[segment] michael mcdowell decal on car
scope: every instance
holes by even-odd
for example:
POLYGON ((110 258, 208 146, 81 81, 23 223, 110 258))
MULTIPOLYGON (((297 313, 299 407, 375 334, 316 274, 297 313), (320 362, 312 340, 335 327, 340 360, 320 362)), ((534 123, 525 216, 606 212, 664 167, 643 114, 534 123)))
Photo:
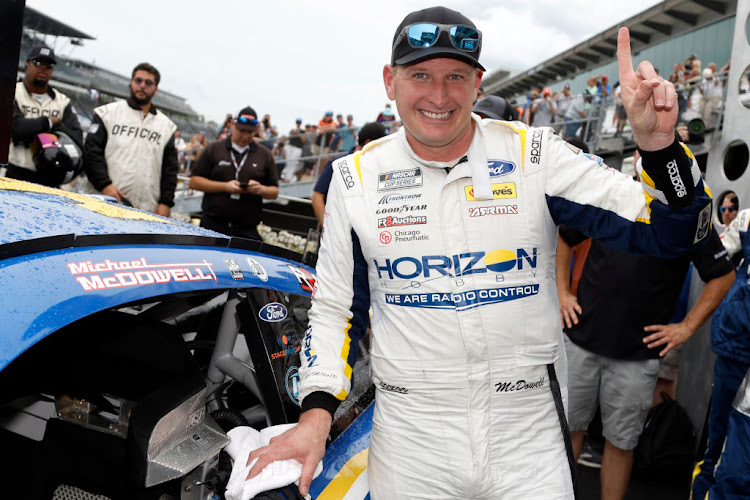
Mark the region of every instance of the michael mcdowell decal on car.
POLYGON ((88 261, 66 264, 70 272, 85 291, 126 287, 141 285, 154 285, 172 282, 199 281, 217 280, 212 268, 212 264, 204 259, 202 262, 194 262, 154 264, 149 264, 143 256, 139 260, 117 261, 112 261, 108 259, 102 262, 95 263, 88 261))

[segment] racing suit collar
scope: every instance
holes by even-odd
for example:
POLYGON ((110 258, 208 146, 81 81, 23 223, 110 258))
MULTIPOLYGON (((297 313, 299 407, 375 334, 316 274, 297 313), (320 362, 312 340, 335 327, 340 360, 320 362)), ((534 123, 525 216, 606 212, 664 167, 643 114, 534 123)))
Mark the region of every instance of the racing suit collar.
MULTIPOLYGON (((126 101, 129 107, 132 109, 136 110, 141 111, 141 107, 137 104, 129 97, 126 101)), ((156 107, 155 107, 152 102, 148 113, 154 115, 158 114, 157 113, 156 107)))
MULTIPOLYGON (((489 168, 487 166, 487 156, 485 144, 484 135, 481 119, 478 115, 472 113, 471 117, 475 123, 473 139, 465 156, 467 158, 474 188, 474 196, 478 199, 493 199, 489 168)), ((426 167, 444 169, 450 169, 462 162, 463 157, 448 162, 432 161, 425 160, 416 154, 411 147, 408 142, 404 128, 402 126, 397 133, 397 139, 402 148, 406 153, 410 157, 416 162, 426 167)))
MULTIPOLYGON (((50 98, 55 99, 56 97, 55 93, 52 87, 48 84, 45 92, 50 98)), ((29 96, 33 94, 24 81, 23 86, 29 96)))

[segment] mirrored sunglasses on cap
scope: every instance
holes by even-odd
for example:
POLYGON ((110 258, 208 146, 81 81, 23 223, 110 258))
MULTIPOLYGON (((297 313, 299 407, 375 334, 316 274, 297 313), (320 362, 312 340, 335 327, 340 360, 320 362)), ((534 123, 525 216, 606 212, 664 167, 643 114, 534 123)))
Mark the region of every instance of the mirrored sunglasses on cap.
POLYGON ((238 116, 235 121, 238 123, 248 125, 255 126, 259 123, 256 117, 252 115, 243 114, 238 116))
POLYGON ((467 52, 474 52, 479 48, 481 37, 481 32, 477 29, 461 25, 447 25, 435 23, 417 23, 403 28, 394 45, 394 48, 399 45, 404 38, 406 38, 410 46, 416 48, 430 48, 436 44, 442 31, 447 31, 451 43, 456 49, 467 52))

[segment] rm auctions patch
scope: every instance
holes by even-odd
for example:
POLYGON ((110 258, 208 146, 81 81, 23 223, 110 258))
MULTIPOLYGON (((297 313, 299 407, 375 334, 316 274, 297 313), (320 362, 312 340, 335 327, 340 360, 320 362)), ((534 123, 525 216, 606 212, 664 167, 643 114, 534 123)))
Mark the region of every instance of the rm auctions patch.
POLYGON ((414 169, 395 171, 379 174, 378 183, 378 191, 386 191, 400 189, 422 187, 422 173, 420 168, 414 168, 414 169))
MULTIPOLYGON (((517 192, 515 183, 511 182, 506 183, 492 183, 493 199, 508 199, 517 197, 517 192)), ((466 199, 469 201, 486 201, 475 198, 474 195, 473 185, 465 186, 466 199)))

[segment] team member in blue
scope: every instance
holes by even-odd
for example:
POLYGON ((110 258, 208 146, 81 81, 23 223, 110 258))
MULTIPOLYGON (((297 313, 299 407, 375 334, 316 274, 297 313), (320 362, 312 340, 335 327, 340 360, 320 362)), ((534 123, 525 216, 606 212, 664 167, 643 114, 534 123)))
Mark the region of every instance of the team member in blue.
MULTIPOLYGON (((709 420, 709 437, 703 460, 697 464, 694 475, 692 498, 702 500, 716 482, 721 467, 717 467, 725 443, 730 446, 727 436, 727 429, 733 402, 743 378, 750 367, 750 282, 748 274, 748 264, 750 260, 750 234, 747 229, 750 224, 750 210, 742 210, 721 235, 722 243, 731 257, 741 252, 745 257, 737 272, 735 282, 724 300, 717 309, 712 320, 712 349, 718 356, 715 363, 713 387, 709 420)), ((745 485, 750 480, 747 476, 750 472, 746 470, 745 485)), ((732 495, 716 498, 740 498, 732 495)), ((737 449, 737 445, 732 445, 732 449, 737 449)))
POLYGON ((750 490, 750 369, 746 375, 737 393, 732 410, 728 417, 726 441, 720 459, 714 471, 714 482, 705 498, 709 500, 737 500, 746 499, 750 490))
POLYGON ((686 149, 675 140, 676 94, 672 85, 660 78, 646 61, 633 71, 627 29, 620 31, 618 45, 622 94, 643 158, 643 186, 570 147, 548 128, 529 128, 521 124, 481 118, 471 113, 484 69, 479 61, 481 34, 464 15, 441 6, 408 14, 394 33, 391 62, 383 71, 386 92, 396 103, 403 128, 334 163, 309 329, 302 346, 300 395, 303 410, 299 425, 250 455, 252 477, 274 460, 293 458, 304 464, 299 491, 306 494, 314 468, 323 455, 334 410, 349 392, 358 339, 365 333, 371 308, 371 367, 377 391, 368 461, 368 478, 372 498, 518 498, 569 499, 573 497, 572 458, 566 453, 564 408, 567 369, 555 287, 557 224, 568 223, 619 248, 648 253, 672 254, 686 251, 708 235, 711 208, 697 166, 686 149))

